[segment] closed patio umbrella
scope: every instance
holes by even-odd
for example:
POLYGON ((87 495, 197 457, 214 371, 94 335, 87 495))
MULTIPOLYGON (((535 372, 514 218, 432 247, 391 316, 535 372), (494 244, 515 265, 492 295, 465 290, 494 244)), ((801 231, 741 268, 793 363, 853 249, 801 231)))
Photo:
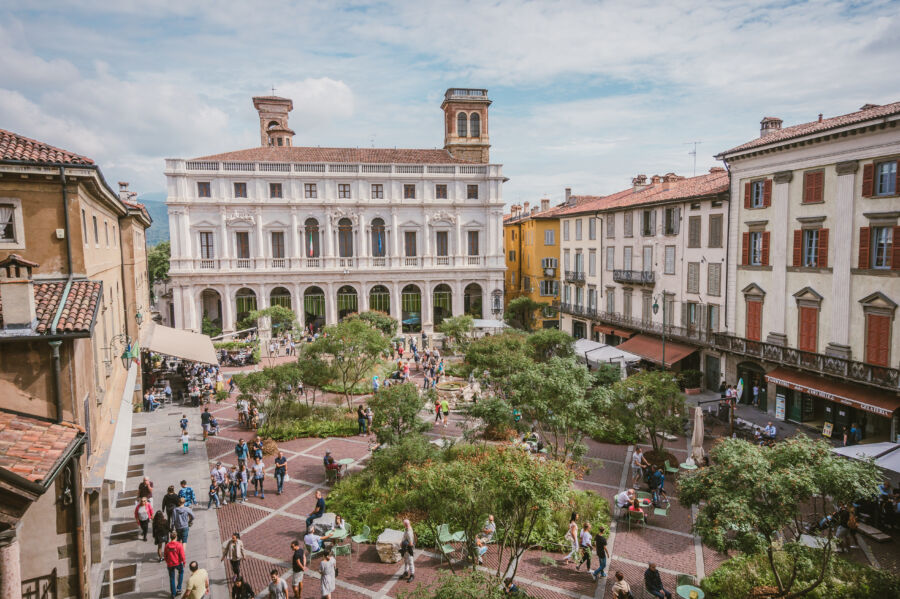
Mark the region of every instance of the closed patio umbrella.
POLYGON ((691 456, 695 463, 703 463, 704 451, 703 447, 704 435, 704 424, 702 407, 696 406, 694 412, 694 425, 691 440, 691 456))

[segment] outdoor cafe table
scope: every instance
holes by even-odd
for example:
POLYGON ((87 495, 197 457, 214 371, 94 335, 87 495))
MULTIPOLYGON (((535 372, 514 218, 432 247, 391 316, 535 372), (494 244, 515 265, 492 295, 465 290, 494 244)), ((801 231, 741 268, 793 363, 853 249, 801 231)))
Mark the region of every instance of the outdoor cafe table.
POLYGON ((693 470, 697 469, 697 468, 696 464, 682 463, 681 462, 680 466, 682 469, 689 470, 693 470))
POLYGON ((347 466, 351 464, 355 461, 353 458, 342 458, 344 459, 337 460, 337 463, 341 465, 347 466))
POLYGON ((691 585, 682 585, 677 587, 676 592, 679 596, 685 599, 690 599, 691 597, 690 593, 693 591, 697 593, 697 599, 704 599, 705 595, 703 591, 699 588, 695 586, 691 585))

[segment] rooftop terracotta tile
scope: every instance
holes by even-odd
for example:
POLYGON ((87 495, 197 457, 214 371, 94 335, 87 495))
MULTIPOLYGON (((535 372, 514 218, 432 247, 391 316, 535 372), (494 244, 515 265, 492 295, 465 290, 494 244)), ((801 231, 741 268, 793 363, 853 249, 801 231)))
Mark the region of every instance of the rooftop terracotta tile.
POLYGON ((0 446, 0 467, 16 473, 33 482, 39 482, 48 475, 78 434, 78 429, 70 425, 58 424, 7 412, 0 412, 0 436, 4 441, 0 446), (52 445, 52 448, 37 450, 34 446, 36 440, 45 445, 52 445))
MULTIPOLYGON (((56 333, 71 332, 88 332, 91 327, 98 302, 100 301, 101 285, 100 281, 74 281, 60 313, 60 319, 56 329, 56 333)), ((66 285, 65 281, 34 283, 33 287, 35 300, 36 323, 35 332, 39 334, 48 334, 53 333, 50 329, 60 305, 66 285)), ((0 328, 3 324, 2 298, 0 298, 0 328)))
POLYGON ((374 148, 341 148, 295 147, 258 147, 206 156, 192 159, 199 161, 249 161, 272 162, 329 163, 368 163, 391 164, 473 164, 467 161, 456 159, 445 149, 396 149, 374 148))
POLYGON ((50 145, 33 139, 28 138, 6 130, 0 129, 0 160, 12 160, 39 163, 56 163, 90 165, 95 163, 92 159, 50 145))

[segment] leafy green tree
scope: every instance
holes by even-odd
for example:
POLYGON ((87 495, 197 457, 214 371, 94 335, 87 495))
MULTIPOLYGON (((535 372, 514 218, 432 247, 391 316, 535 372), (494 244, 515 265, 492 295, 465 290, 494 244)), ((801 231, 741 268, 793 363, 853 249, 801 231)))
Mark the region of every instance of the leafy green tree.
POLYGON ((272 331, 276 333, 279 329, 283 330, 293 328, 297 320, 295 313, 291 310, 283 306, 276 305, 262 310, 257 310, 250 312, 248 316, 241 321, 238 326, 241 329, 251 328, 257 326, 259 319, 265 317, 270 319, 272 331))
POLYGON ((333 382, 336 376, 331 363, 316 352, 309 351, 307 345, 302 345, 296 362, 300 378, 304 386, 304 396, 308 406, 310 402, 310 393, 313 406, 315 403, 317 390, 333 382))
POLYGON ((279 423, 289 410, 290 404, 296 401, 298 390, 301 379, 301 371, 296 362, 294 362, 247 373, 235 374, 234 380, 239 392, 239 398, 248 400, 253 406, 266 411, 268 420, 273 423, 279 423))
POLYGON ((710 451, 711 466, 687 474, 679 480, 679 500, 683 506, 701 505, 693 528, 704 542, 718 551, 736 550, 748 555, 764 553, 778 590, 771 596, 789 599, 808 594, 822 583, 833 553, 831 528, 826 531, 824 549, 810 554, 799 547, 797 542, 804 529, 804 516, 808 508, 816 499, 829 497, 838 505, 876 495, 881 474, 872 462, 845 459, 832 453, 830 444, 822 440, 814 441, 802 435, 781 442, 769 449, 738 439, 724 439, 710 451), (803 563, 811 555, 817 559, 815 578, 798 587, 798 572, 809 567, 803 563))
POLYGON ((621 369, 618 364, 606 363, 600 363, 597 368, 592 371, 593 383, 596 387, 608 387, 622 380, 621 375, 621 369))
POLYGON ((496 387, 501 393, 505 388, 505 383, 509 377, 518 372, 531 368, 534 363, 531 357, 531 350, 527 343, 527 337, 518 331, 507 331, 499 335, 486 336, 473 341, 469 346, 465 355, 466 362, 475 376, 484 379, 487 383, 496 387))
POLYGON ((439 574, 437 580, 429 585, 420 585, 411 591, 401 591, 399 595, 400 599, 504 599, 505 597, 499 580, 493 576, 483 572, 473 570, 457 575, 446 573, 439 574))
POLYGON ((468 347, 472 330, 474 325, 474 320, 472 316, 468 315, 462 315, 453 317, 445 318, 438 327, 438 331, 447 336, 452 347, 461 353, 465 353, 468 347))
POLYGON ((383 333, 390 338, 397 332, 399 322, 384 312, 371 310, 363 312, 349 315, 344 319, 359 319, 368 323, 383 333))
POLYGON ((674 376, 670 373, 663 371, 643 371, 616 383, 613 387, 614 397, 608 417, 621 417, 629 420, 638 428, 647 432, 654 451, 659 452, 663 450, 665 439, 657 433, 663 433, 674 435, 681 433, 685 408, 684 397, 674 376))
POLYGON ((202 325, 201 330, 202 334, 212 337, 219 337, 222 333, 221 323, 218 319, 214 320, 209 319, 204 313, 202 320, 202 325))
POLYGON ((527 296, 521 296, 514 299, 509 302, 505 316, 507 323, 516 328, 528 331, 532 331, 536 321, 535 312, 546 307, 546 303, 536 301, 527 296))
POLYGON ((553 357, 568 358, 574 356, 574 338, 570 335, 558 329, 543 329, 528 335, 528 343, 532 350, 534 359, 539 362, 545 362, 553 357))
POLYGON ((170 241, 164 241, 151 248, 147 252, 147 257, 150 287, 153 287, 154 283, 168 278, 170 255, 170 241))
POLYGON ((429 426, 417 416, 425 405, 426 401, 425 397, 419 394, 417 386, 411 382, 398 385, 393 385, 378 392, 367 400, 373 411, 373 428, 379 443, 388 444, 394 444, 407 434, 416 431, 420 431, 429 426))
POLYGON ((598 416, 594 394, 590 393, 591 377, 586 367, 578 363, 574 359, 553 357, 549 361, 540 363, 512 375, 509 382, 510 403, 521 411, 526 421, 536 421, 537 428, 552 457, 559 460, 578 459, 584 455, 586 448, 582 441, 584 437, 591 428, 591 424, 598 416))
POLYGON ((517 429, 512 406, 503 398, 495 396, 489 396, 469 406, 466 415, 466 427, 465 435, 469 440, 479 436, 486 440, 509 440, 510 434, 517 429))
POLYGON ((346 319, 336 324, 326 327, 322 336, 310 344, 307 349, 310 355, 329 359, 334 375, 335 382, 341 390, 346 402, 348 410, 352 409, 352 390, 380 361, 381 356, 390 349, 390 341, 382 332, 361 319, 346 319))

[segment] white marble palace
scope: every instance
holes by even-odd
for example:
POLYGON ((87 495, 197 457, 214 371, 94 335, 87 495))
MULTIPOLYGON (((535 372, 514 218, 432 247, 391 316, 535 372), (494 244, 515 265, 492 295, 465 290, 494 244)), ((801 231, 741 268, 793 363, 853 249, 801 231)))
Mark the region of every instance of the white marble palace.
POLYGON ((444 149, 390 149, 295 147, 287 116, 293 107, 290 99, 271 96, 252 98, 260 120, 260 147, 189 159, 167 159, 166 170, 171 246, 170 281, 171 301, 163 314, 173 326, 200 331, 204 316, 230 333, 249 311, 279 304, 293 309, 305 326, 335 323, 347 314, 371 309, 386 312, 402 322, 403 333, 430 332, 445 317, 467 313, 483 319, 498 316, 502 308, 504 268, 502 241, 502 166, 490 163, 487 89, 447 89, 443 103, 445 130, 444 149))

